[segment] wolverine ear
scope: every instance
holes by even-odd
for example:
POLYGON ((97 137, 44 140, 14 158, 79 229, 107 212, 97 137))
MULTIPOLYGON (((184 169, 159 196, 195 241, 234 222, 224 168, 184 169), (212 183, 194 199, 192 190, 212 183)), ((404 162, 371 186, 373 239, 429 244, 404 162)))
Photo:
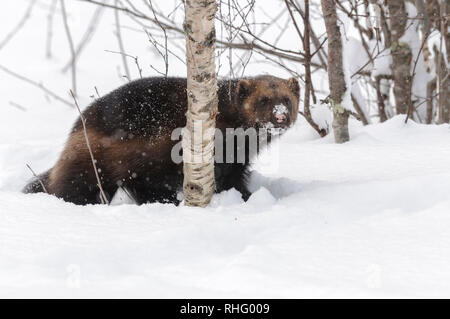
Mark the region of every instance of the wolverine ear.
POLYGON ((298 97, 300 96, 300 88, 299 83, 295 77, 291 77, 287 82, 288 82, 288 86, 291 91, 298 97))
POLYGON ((238 83, 237 88, 237 93, 239 97, 241 100, 244 99, 249 96, 252 90, 252 85, 250 81, 245 79, 241 79, 238 83))

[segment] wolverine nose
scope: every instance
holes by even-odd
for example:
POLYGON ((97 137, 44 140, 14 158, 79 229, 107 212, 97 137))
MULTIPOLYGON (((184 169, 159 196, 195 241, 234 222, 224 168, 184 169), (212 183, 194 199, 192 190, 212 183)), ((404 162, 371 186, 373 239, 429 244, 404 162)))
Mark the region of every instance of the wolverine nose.
POLYGON ((279 124, 283 124, 287 122, 287 118, 286 113, 287 115, 288 111, 287 107, 283 104, 277 104, 279 105, 275 105, 272 111, 276 121, 279 124))
POLYGON ((277 123, 282 123, 286 122, 287 119, 285 115, 283 114, 276 114, 275 116, 277 123))

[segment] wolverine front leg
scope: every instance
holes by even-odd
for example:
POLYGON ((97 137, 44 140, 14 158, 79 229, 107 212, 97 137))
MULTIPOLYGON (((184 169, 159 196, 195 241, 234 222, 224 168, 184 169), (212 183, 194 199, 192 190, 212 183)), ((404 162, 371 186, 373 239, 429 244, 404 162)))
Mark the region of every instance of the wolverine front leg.
POLYGON ((249 175, 247 165, 243 164, 219 163, 215 163, 215 171, 216 191, 220 193, 220 192, 234 188, 240 192, 244 201, 247 201, 251 194, 247 186, 249 175))

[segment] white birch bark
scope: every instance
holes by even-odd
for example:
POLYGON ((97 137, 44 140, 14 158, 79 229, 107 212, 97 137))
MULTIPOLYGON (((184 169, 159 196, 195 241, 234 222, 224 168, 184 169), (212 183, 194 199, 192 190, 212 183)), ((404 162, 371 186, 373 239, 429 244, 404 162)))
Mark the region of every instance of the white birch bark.
POLYGON ((186 114, 186 126, 183 132, 183 157, 184 181, 183 186, 185 205, 205 207, 210 201, 215 189, 214 176, 214 133, 218 102, 217 95, 217 83, 215 65, 215 34, 214 19, 217 8, 216 0, 185 0, 185 17, 184 28, 186 39, 187 79, 188 110, 186 114))
POLYGON ((333 128, 336 143, 343 143, 349 141, 349 136, 348 123, 349 113, 346 108, 342 105, 347 88, 344 74, 342 53, 343 49, 342 38, 339 25, 337 23, 336 3, 332 0, 321 0, 322 10, 328 38, 328 73, 330 92, 330 99, 333 112, 333 128))

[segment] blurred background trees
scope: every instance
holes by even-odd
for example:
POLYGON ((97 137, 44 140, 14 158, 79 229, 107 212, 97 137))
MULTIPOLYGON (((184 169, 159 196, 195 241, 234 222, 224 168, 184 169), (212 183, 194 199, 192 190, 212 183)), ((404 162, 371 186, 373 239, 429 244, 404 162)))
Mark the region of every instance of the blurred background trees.
MULTIPOLYGON (((384 121, 398 114, 404 114, 405 119, 428 124, 448 123, 450 119, 449 84, 450 44, 449 20, 450 0, 349 0, 345 1, 295 0, 220 0, 216 17, 217 42, 216 67, 218 76, 231 78, 264 73, 287 77, 294 76, 300 81, 302 90, 300 113, 319 136, 325 136, 331 130, 333 113, 349 115, 351 120, 357 120, 365 125, 384 121), (333 29, 327 29, 324 2, 335 6, 337 29, 341 35, 329 34, 333 29), (345 84, 339 92, 341 113, 334 108, 338 98, 333 89, 336 71, 345 84), (337 62, 331 41, 342 47, 342 61, 337 62)), ((65 30, 67 56, 58 56, 62 71, 68 72, 68 87, 77 88, 77 83, 83 80, 78 70, 86 48, 101 41, 105 31, 113 33, 117 41, 115 47, 105 46, 102 52, 117 56, 116 70, 122 82, 143 76, 168 75, 184 75, 186 70, 183 22, 184 2, 180 0, 168 1, 145 0, 30 0, 16 25, 3 26, 6 31, 0 37, 0 54, 4 47, 15 45, 11 41, 20 30, 27 27, 26 22, 33 10, 46 10, 47 20, 41 27, 47 33, 45 47, 47 59, 55 59, 53 43, 58 30, 65 30), (90 7, 91 16, 79 16, 72 8, 81 5, 90 7), (136 39, 146 43, 148 52, 136 50, 136 39)), ((7 72, 9 76, 24 76, 0 62, 0 71, 7 72)), ((36 79, 26 79, 37 87, 43 89, 36 79)))

